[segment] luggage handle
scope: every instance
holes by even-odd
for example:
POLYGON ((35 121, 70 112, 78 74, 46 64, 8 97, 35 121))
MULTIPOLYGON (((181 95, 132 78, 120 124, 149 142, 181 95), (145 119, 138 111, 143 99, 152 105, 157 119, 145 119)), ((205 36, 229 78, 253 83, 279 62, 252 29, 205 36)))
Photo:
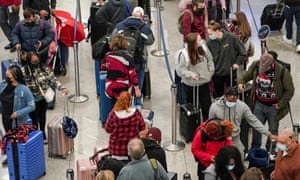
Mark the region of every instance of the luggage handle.
POLYGON ((63 95, 64 97, 64 116, 69 116, 70 112, 69 114, 68 100, 68 96, 67 95, 63 95))
POLYGON ((199 109, 199 92, 198 94, 199 90, 199 86, 195 85, 197 84, 195 82, 193 85, 193 105, 197 108, 199 109))
MULTIPOLYGON (((230 87, 233 87, 233 69, 234 68, 230 67, 230 87)), ((244 102, 245 102, 245 96, 244 92, 245 94, 244 90, 239 91, 239 90, 237 91, 241 92, 242 96, 241 100, 244 102)), ((236 75, 237 73, 237 80, 240 75, 240 73, 239 69, 235 70, 237 71, 236 75)), ((237 85, 238 87, 238 84, 237 85)))
POLYGON ((284 2, 281 0, 279 0, 277 4, 276 3, 276 7, 273 13, 272 14, 273 17, 279 17, 283 14, 285 6, 284 2))

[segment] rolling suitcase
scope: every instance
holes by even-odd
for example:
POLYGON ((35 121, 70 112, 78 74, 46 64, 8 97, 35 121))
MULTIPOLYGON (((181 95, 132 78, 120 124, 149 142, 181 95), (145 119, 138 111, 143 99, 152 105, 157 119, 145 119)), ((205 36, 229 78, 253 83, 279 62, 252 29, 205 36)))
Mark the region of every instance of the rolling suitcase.
POLYGON ((94 180, 96 179, 97 167, 96 163, 93 160, 87 159, 76 160, 77 174, 77 180, 94 180))
POLYGON ((269 25, 271 31, 280 31, 281 28, 283 24, 284 20, 284 15, 283 13, 285 6, 284 4, 279 2, 278 4, 270 4, 264 7, 261 17, 261 25, 269 25))
POLYGON ((146 97, 144 98, 150 99, 151 97, 151 84, 150 71, 147 66, 145 69, 145 71, 144 82, 142 87, 142 91, 143 97, 146 97))
POLYGON ((35 180, 42 176, 46 174, 45 161, 44 150, 43 135, 41 131, 35 130, 30 133, 27 143, 14 143, 8 142, 6 146, 6 151, 8 160, 8 164, 9 178, 12 179, 16 179, 35 180))
POLYGON ((63 118, 68 115, 69 110, 68 109, 67 105, 68 101, 66 97, 65 99, 64 108, 64 115, 62 116, 58 116, 53 119, 47 124, 48 142, 48 156, 51 157, 57 157, 66 158, 67 154, 71 151, 71 152, 74 151, 74 142, 73 138, 68 138, 64 133, 62 126, 63 118))
POLYGON ((108 97, 106 96, 105 91, 105 82, 107 74, 107 72, 105 71, 101 71, 100 74, 100 100, 99 104, 100 108, 100 119, 103 125, 105 124, 106 120, 111 109, 110 108, 110 101, 108 97))
POLYGON ((190 103, 182 105, 180 108, 180 122, 179 120, 180 129, 179 127, 180 133, 187 143, 192 141, 194 136, 194 132, 201 122, 201 110, 199 107, 198 88, 199 88, 198 85, 196 89, 196 87, 193 87, 193 104, 190 103), (197 93, 194 92, 197 91, 197 93), (196 104, 195 102, 196 100, 196 104))

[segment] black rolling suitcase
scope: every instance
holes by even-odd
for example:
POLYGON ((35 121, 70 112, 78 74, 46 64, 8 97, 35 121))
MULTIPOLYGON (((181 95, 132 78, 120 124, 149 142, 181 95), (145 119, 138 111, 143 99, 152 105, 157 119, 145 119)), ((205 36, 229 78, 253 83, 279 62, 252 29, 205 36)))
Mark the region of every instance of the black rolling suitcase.
POLYGON ((180 128, 179 126, 181 136, 182 136, 187 143, 192 141, 194 136, 194 133, 197 127, 200 125, 201 121, 201 110, 199 107, 199 102, 198 93, 195 93, 195 91, 198 92, 198 87, 199 89, 198 85, 196 89, 196 87, 193 87, 193 95, 194 99, 193 100, 193 104, 189 103, 180 106, 180 123, 179 121, 180 128), (196 100, 196 104, 195 102, 196 100))
POLYGON ((283 13, 285 6, 283 3, 279 2, 278 4, 270 4, 264 7, 261 17, 261 25, 269 25, 271 31, 280 31, 281 28, 283 24, 284 20, 284 15, 283 13))

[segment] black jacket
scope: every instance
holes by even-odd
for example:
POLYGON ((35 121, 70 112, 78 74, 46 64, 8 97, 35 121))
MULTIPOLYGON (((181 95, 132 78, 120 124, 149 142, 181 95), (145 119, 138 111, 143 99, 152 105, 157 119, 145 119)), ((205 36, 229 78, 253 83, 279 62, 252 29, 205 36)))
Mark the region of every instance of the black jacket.
POLYGON ((167 172, 168 172, 167 169, 166 155, 165 152, 161 146, 153 140, 148 138, 142 138, 146 152, 147 155, 149 159, 153 158, 157 160, 163 167, 166 171, 167 172))
POLYGON ((50 6, 52 10, 53 9, 57 8, 56 7, 56 0, 50 0, 50 4, 49 1, 49 0, 23 0, 23 9, 30 8, 34 10, 38 15, 40 10, 44 10, 48 11, 48 12, 50 16, 50 6))

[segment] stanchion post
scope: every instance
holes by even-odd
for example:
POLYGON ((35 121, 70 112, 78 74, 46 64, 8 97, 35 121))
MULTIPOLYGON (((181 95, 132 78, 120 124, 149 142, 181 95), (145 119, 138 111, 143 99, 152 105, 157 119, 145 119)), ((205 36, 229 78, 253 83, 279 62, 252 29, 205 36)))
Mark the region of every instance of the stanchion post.
POLYGON ((236 9, 237 7, 236 11, 239 12, 240 10, 240 0, 237 0, 237 4, 236 9))
POLYGON ((177 136, 176 138, 177 132, 177 120, 176 101, 177 87, 175 83, 174 82, 171 86, 171 97, 172 95, 171 111, 172 115, 170 116, 172 117, 171 124, 171 131, 172 137, 171 141, 167 141, 167 142, 163 144, 163 146, 166 150, 171 151, 180 151, 184 149, 185 147, 185 146, 184 142, 180 141, 177 141, 177 136))
POLYGON ((88 100, 88 96, 86 95, 80 95, 80 90, 79 75, 79 71, 78 54, 78 43, 77 41, 73 41, 74 60, 74 64, 75 78, 75 94, 69 96, 69 98, 70 102, 77 103, 79 103, 84 102, 88 100))
MULTIPOLYGON (((157 42, 157 49, 151 51, 151 53, 154 57, 155 56, 159 57, 164 56, 164 51, 162 49, 161 45, 162 37, 161 39, 161 34, 160 29, 161 31, 160 20, 160 6, 161 0, 156 0, 157 10, 157 37, 156 35, 157 42)), ((165 52, 168 53, 168 51, 165 52)))

